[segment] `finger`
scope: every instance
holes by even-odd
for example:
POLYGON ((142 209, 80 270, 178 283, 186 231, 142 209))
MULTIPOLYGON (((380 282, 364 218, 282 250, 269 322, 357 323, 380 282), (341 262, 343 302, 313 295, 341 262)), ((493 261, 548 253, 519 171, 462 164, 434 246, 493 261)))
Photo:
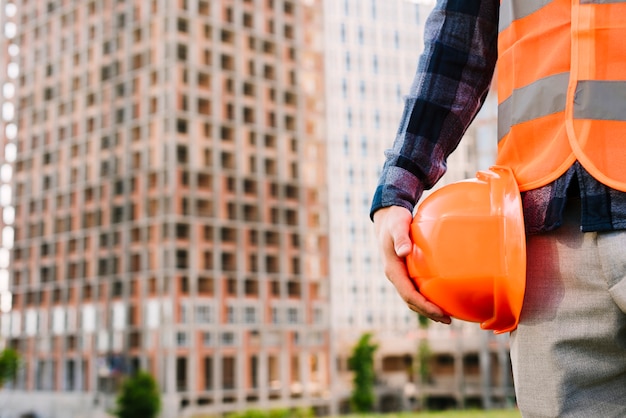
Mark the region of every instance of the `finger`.
POLYGON ((404 262, 397 257, 393 262, 389 261, 386 274, 388 278, 392 283, 402 298, 410 309, 435 321, 448 324, 451 322, 450 317, 440 308, 428 300, 417 290, 413 281, 408 275, 404 262))
POLYGON ((451 324, 451 317, 447 315, 442 311, 435 305, 428 301, 429 300, 424 299, 424 303, 420 303, 419 305, 414 305, 411 303, 407 302, 407 306, 413 311, 436 322, 447 324, 451 324))

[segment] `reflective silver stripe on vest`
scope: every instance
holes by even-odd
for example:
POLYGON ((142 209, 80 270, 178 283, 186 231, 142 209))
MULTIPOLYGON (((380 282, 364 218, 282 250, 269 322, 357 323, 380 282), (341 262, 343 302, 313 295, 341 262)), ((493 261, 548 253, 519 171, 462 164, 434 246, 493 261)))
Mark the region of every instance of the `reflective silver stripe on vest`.
POLYGON ((586 81, 578 81, 574 102, 574 119, 590 119, 620 121, 626 121, 626 81, 586 81))
POLYGON ((552 0, 502 0, 500 6, 499 27, 499 31, 502 32, 511 25, 513 21, 526 17, 537 11, 548 4, 552 2, 552 0))
MULTIPOLYGON (((502 0, 500 5, 499 30, 501 32, 510 26, 512 22, 530 15, 548 4, 552 2, 552 0, 502 0)), ((603 4, 626 3, 626 0, 580 0, 580 4, 603 4)))
POLYGON ((498 107, 498 139, 501 140, 510 130, 511 126, 552 114, 565 110, 566 102, 567 89, 569 81, 569 73, 561 73, 550 76, 538 80, 529 85, 513 91, 512 95, 502 102, 498 107))

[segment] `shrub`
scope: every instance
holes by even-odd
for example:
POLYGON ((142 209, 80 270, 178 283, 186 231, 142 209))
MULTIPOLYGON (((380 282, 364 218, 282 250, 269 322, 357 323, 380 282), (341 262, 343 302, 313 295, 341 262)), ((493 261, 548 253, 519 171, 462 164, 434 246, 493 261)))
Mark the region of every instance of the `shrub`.
POLYGON ((155 379, 148 372, 139 371, 136 375, 126 379, 122 385, 120 392, 117 398, 117 408, 114 414, 119 418, 155 418, 160 410, 161 404, 160 393, 155 379))
POLYGON ((8 348, 0 352, 0 388, 8 381, 14 380, 16 378, 19 365, 19 355, 15 349, 8 348))

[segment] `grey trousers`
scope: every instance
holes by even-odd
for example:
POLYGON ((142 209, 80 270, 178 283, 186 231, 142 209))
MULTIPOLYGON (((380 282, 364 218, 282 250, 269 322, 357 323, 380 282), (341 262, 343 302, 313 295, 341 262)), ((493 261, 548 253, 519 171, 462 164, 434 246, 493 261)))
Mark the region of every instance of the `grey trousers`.
POLYGON ((546 234, 527 237, 527 287, 519 327, 511 335, 511 356, 517 401, 523 417, 626 417, 626 231, 602 233, 580 233, 580 202, 567 205, 565 224, 557 230, 546 234))

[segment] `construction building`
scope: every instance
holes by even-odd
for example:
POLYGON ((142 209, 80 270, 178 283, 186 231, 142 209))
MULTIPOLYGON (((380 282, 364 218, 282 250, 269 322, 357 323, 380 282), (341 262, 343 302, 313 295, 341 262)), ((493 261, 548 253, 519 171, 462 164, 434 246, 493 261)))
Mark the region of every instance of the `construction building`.
POLYGON ((0 185, 11 197, 3 200, 3 256, 10 250, 10 264, 2 264, 2 341, 20 352, 24 365, 14 386, 0 395, 3 414, 35 413, 40 417, 88 417, 111 408, 120 379, 142 368, 156 377, 163 393, 163 418, 222 413, 249 408, 288 408, 304 406, 328 410, 330 373, 328 239, 324 128, 321 10, 320 2, 287 0, 48 0, 9 0, 2 2, 3 51, 7 52, 0 79, 13 92, 3 96, 2 167, 11 170, 0 185))

